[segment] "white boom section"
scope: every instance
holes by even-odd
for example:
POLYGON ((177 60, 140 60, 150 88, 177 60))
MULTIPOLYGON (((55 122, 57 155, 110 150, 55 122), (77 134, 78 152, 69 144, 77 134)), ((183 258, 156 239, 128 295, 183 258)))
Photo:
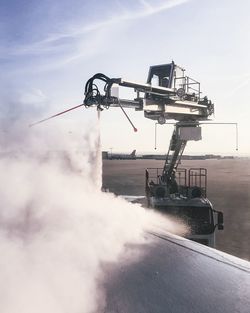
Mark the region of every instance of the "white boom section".
POLYGON ((182 97, 184 96, 178 96, 178 91, 174 88, 169 88, 134 82, 122 79, 112 86, 111 95, 114 101, 109 105, 112 107, 117 107, 121 105, 126 108, 134 108, 137 110, 143 110, 146 118, 149 118, 154 120, 165 119, 173 119, 178 121, 185 120, 207 120, 211 112, 208 103, 201 103, 194 99, 187 100, 182 97), (144 98, 137 97, 135 100, 119 99, 119 86, 124 87, 132 88, 136 91, 138 95, 142 92, 145 94, 144 98))

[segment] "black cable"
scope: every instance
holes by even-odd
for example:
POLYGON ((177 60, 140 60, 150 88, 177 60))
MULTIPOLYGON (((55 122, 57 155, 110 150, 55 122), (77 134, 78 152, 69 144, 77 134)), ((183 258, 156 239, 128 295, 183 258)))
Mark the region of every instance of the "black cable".
POLYGON ((113 83, 113 79, 111 79, 105 75, 101 73, 97 73, 86 82, 85 87, 85 94, 84 105, 88 107, 92 105, 97 105, 97 107, 100 111, 104 108, 109 108, 109 104, 108 103, 111 97, 111 88, 113 83), (95 80, 99 80, 104 82, 105 84, 103 90, 104 88, 104 95, 102 96, 97 85, 97 84, 94 83, 95 80))

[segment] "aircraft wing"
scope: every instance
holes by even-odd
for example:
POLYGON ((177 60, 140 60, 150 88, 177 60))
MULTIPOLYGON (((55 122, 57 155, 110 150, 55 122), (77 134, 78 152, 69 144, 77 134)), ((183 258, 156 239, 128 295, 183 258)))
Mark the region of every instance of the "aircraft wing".
POLYGON ((144 196, 137 196, 125 195, 121 195, 119 196, 123 198, 127 201, 133 203, 138 203, 142 204, 146 202, 146 197, 144 196))
POLYGON ((131 245, 128 249, 128 255, 134 255, 134 260, 129 262, 126 257, 117 264, 106 265, 104 288, 106 292, 106 304, 105 313, 202 313, 250 313, 250 263, 233 256, 174 235, 157 231, 146 233, 149 242, 141 245, 131 245))

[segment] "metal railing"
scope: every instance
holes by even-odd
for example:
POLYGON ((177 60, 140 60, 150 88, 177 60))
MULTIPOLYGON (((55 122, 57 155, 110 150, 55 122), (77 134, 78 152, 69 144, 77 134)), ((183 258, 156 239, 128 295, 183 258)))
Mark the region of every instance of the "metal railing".
MULTIPOLYGON (((182 168, 178 168, 176 172, 175 173, 175 178, 178 185, 181 190, 187 194, 188 190, 194 187, 198 187, 201 189, 202 193, 203 196, 206 197, 207 191, 207 169, 203 168, 192 168, 188 169, 182 168)), ((151 185, 160 185, 162 182, 162 177, 163 169, 161 168, 147 168, 145 174, 146 172, 145 179, 146 190, 147 192, 150 186, 151 185)))
POLYGON ((207 182, 207 169, 203 168, 191 168, 189 169, 188 180, 188 186, 191 187, 197 187, 201 188, 203 194, 206 198, 207 182))
POLYGON ((200 90, 200 83, 192 78, 187 76, 184 76, 180 77, 174 77, 174 87, 176 90, 177 83, 182 80, 181 84, 180 82, 179 84, 185 91, 186 94, 193 94, 200 100, 201 91, 200 90))

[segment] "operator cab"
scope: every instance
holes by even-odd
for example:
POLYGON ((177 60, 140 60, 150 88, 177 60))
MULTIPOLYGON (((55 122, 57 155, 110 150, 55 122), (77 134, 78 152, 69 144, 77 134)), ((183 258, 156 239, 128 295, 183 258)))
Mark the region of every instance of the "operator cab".
POLYGON ((173 77, 174 64, 173 62, 169 64, 152 66, 150 67, 148 76, 147 83, 153 86, 158 86, 167 88, 171 88, 172 77, 173 77))
POLYGON ((150 87, 145 92, 145 96, 143 100, 143 108, 145 117, 155 120, 162 124, 167 120, 172 119, 179 121, 184 120, 207 120, 210 115, 214 112, 212 102, 205 97, 201 98, 200 83, 192 78, 185 75, 185 69, 177 65, 173 61, 168 64, 150 66, 146 85, 150 87))
POLYGON ((171 63, 167 64, 151 66, 149 70, 148 79, 147 78, 147 83, 153 86, 154 86, 177 89, 181 88, 185 89, 185 70, 179 66, 177 65, 172 61, 171 63))

